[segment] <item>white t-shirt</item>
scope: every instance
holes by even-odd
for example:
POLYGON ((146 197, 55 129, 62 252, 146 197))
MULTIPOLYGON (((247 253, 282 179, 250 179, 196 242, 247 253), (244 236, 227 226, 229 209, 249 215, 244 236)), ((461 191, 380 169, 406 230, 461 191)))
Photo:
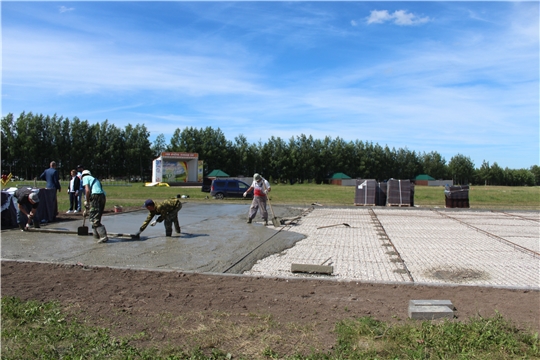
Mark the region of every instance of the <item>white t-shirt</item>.
POLYGON ((265 191, 265 189, 264 185, 267 186, 266 187, 266 189, 270 189, 270 185, 268 181, 267 180, 263 178, 263 179, 261 182, 253 181, 252 186, 254 190, 254 196, 265 196, 264 189, 265 191), (263 181, 264 183, 264 184, 263 186, 263 181))

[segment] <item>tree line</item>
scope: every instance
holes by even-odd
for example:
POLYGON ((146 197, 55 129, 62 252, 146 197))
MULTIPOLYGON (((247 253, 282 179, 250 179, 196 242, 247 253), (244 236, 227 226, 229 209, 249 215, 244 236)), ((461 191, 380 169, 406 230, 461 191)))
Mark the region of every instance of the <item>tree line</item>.
POLYGON ((437 179, 453 179, 456 184, 476 184, 522 186, 540 185, 540 168, 535 164, 529 169, 503 169, 495 163, 491 165, 484 161, 478 170, 469 157, 462 154, 454 155, 448 163, 437 151, 417 153, 406 148, 392 149, 372 142, 346 141, 339 137, 318 139, 303 134, 286 139, 272 136, 265 142, 249 143, 244 135, 237 135, 233 141, 227 139, 221 130, 210 127, 176 129, 167 145, 164 134, 158 135, 153 143, 149 139, 150 133, 144 125, 127 125, 123 130, 107 121, 93 125, 76 117, 71 119, 56 115, 48 116, 22 112, 17 119, 10 113, 1 119, 1 165, 3 170, 27 179, 38 177, 51 161, 56 161, 61 178, 66 179, 72 169, 81 163, 99 178, 131 179, 138 178, 148 182, 151 178, 152 161, 163 152, 190 152, 199 154, 199 159, 204 161, 204 175, 217 168, 233 176, 250 176, 257 171, 271 180, 290 183, 311 181, 321 183, 327 180, 333 173, 342 172, 353 178, 375 179, 381 181, 392 178, 401 179, 412 179, 421 174, 427 174, 437 179))

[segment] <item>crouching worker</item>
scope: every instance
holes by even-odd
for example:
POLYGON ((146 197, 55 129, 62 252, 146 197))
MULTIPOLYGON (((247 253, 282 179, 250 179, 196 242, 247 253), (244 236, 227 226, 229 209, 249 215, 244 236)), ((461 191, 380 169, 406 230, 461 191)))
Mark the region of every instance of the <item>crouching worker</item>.
POLYGON ((158 222, 164 222, 166 236, 168 237, 172 236, 172 227, 174 223, 175 231, 178 235, 181 231, 178 219, 178 213, 182 206, 180 199, 176 198, 171 198, 160 203, 156 203, 150 199, 146 200, 143 206, 150 212, 137 233, 133 235, 133 238, 139 239, 142 232, 146 229, 148 225, 153 226, 158 222), (159 215, 157 219, 151 223, 149 222, 157 215, 159 215))
POLYGON ((89 170, 84 170, 82 173, 82 184, 85 189, 85 200, 84 205, 85 209, 83 213, 84 217, 89 216, 89 219, 92 224, 92 227, 94 238, 98 239, 98 243, 103 243, 108 241, 108 238, 106 228, 102 225, 101 220, 104 210, 106 202, 106 194, 103 189, 100 181, 92 176, 89 170))
POLYGON ((24 231, 28 229, 31 224, 33 223, 34 228, 40 228, 40 223, 36 216, 39 203, 39 197, 37 193, 32 191, 32 189, 28 188, 22 188, 15 191, 14 195, 16 198, 18 203, 17 216, 17 220, 20 230, 24 231), (27 216, 27 222, 24 221, 23 214, 27 216))

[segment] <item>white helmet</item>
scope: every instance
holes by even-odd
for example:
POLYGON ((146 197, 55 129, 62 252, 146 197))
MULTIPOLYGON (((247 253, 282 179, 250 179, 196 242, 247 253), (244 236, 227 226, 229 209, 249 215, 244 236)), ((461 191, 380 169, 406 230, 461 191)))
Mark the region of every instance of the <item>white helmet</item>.
POLYGON ((253 177, 255 181, 259 181, 262 177, 260 174, 256 173, 255 173, 253 177))

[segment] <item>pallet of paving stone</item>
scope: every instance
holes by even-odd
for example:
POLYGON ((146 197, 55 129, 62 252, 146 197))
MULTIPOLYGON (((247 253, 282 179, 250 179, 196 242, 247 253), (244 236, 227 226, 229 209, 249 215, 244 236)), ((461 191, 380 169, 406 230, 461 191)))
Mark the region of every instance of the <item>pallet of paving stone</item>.
POLYGON ((453 199, 446 197, 445 198, 445 207, 448 208, 470 208, 469 199, 453 199))
POLYGON ((468 185, 458 186, 447 186, 449 185, 445 186, 445 196, 452 199, 468 199, 469 197, 469 187, 468 185))
POLYGON ((390 179, 387 183, 387 206, 393 206, 404 207, 411 206, 411 184, 410 180, 406 180, 390 179))
POLYGON ((376 206, 376 194, 378 185, 375 179, 357 179, 356 182, 355 196, 355 200, 354 205, 359 206, 376 206))
POLYGON ((457 186, 448 186, 448 184, 445 188, 445 208, 470 208, 469 201, 469 185, 457 186))

